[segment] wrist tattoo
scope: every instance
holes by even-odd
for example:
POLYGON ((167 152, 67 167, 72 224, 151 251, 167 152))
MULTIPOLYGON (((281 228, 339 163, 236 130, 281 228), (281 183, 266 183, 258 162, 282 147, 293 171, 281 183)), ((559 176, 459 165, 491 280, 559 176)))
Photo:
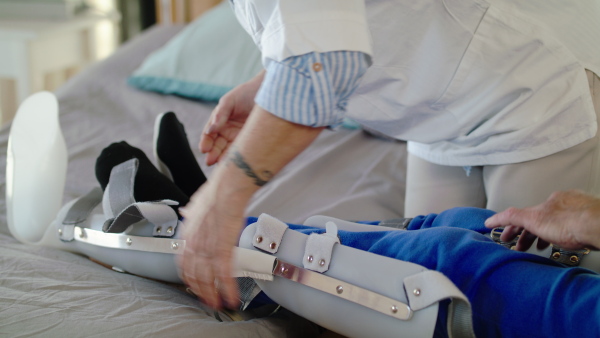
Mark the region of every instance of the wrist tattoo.
POLYGON ((230 160, 239 168, 243 170, 246 175, 254 180, 254 184, 258 186, 263 186, 273 177, 273 173, 271 171, 265 170, 261 173, 264 178, 259 177, 250 166, 244 159, 242 155, 236 150, 232 148, 230 160))

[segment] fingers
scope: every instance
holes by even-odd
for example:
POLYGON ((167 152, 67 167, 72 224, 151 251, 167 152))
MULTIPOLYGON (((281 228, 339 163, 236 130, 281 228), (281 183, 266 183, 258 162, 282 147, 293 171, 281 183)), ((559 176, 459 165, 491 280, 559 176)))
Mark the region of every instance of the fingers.
POLYGON ((234 108, 232 100, 223 97, 213 111, 207 123, 204 127, 202 135, 200 140, 199 147, 202 153, 207 153, 211 151, 216 140, 220 132, 222 132, 225 127, 227 122, 231 117, 234 108))
POLYGON ((232 267, 232 258, 231 250, 228 250, 230 255, 222 257, 219 261, 217 267, 219 268, 217 277, 216 277, 219 282, 219 287, 220 295, 226 303, 229 308, 234 308, 238 307, 239 299, 239 295, 238 288, 237 284, 231 275, 232 267))
POLYGON ((547 248, 551 243, 543 239, 538 237, 537 248, 539 250, 543 250, 547 248))
POLYGON ((485 222, 485 226, 489 228, 504 227, 512 225, 521 227, 527 222, 528 218, 528 212, 524 209, 513 208, 509 208, 504 211, 496 214, 489 218, 485 222))
POLYGON ((500 240, 504 242, 510 242, 514 240, 523 230, 521 227, 513 226, 508 226, 506 227, 505 227, 500 236, 500 240))
POLYGON ((204 133, 201 137, 199 147, 202 153, 207 154, 205 160, 207 165, 212 165, 218 162, 226 152, 237 136, 243 124, 235 121, 226 121, 222 124, 215 124, 216 128, 212 128, 213 132, 209 133, 204 133))
POLYGON ((526 230, 523 230, 517 242, 516 249, 518 251, 527 251, 532 245, 537 238, 537 236, 533 234, 526 230))
MULTIPOLYGON (((180 259, 181 276, 183 281, 195 295, 203 301, 207 305, 218 310, 223 307, 218 288, 223 277, 222 271, 215 271, 216 257, 206 253, 206 249, 202 252, 195 249, 192 240, 188 240, 190 245, 186 245, 184 253, 180 259)), ((207 240, 203 242, 200 246, 206 248, 210 253, 213 249, 207 240)))
POLYGON ((230 307, 238 306, 239 300, 237 282, 232 278, 233 256, 233 247, 238 239, 236 235, 244 222, 238 217, 229 217, 218 210, 211 201, 210 195, 213 191, 209 185, 205 185, 192 196, 187 206, 182 210, 182 214, 185 218, 183 236, 186 242, 184 253, 178 260, 181 278, 191 291, 207 305, 214 308, 219 309, 226 305, 230 307))
POLYGON ((209 120, 204 129, 204 134, 212 134, 217 133, 225 126, 226 122, 230 119, 234 109, 234 100, 230 99, 228 95, 227 95, 220 99, 218 104, 213 111, 209 120))
POLYGON ((218 162, 223 155, 225 154, 231 143, 222 137, 218 137, 213 141, 213 145, 209 152, 207 152, 205 160, 207 165, 212 165, 218 162))
MULTIPOLYGON (((526 229, 532 225, 534 220, 532 210, 529 208, 524 209, 510 208, 502 212, 496 214, 485 221, 485 226, 489 228, 505 227, 500 237, 501 240, 505 242, 509 242, 520 236, 517 241, 516 250, 519 251, 525 251, 530 248, 538 237, 526 229)), ((542 243, 538 242, 538 246, 546 244, 543 240, 542 243)))
POLYGON ((187 258, 182 268, 184 272, 183 277, 184 282, 196 296, 200 298, 204 303, 213 308, 220 309, 222 306, 215 283, 215 276, 209 264, 210 259, 206 259, 193 252, 187 252, 187 258))

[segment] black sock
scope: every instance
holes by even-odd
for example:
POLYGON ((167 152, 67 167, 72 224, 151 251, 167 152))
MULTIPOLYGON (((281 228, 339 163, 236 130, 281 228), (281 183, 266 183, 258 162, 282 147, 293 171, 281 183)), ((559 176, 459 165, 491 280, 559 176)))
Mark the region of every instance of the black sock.
POLYGON ((104 191, 109 181, 111 171, 113 167, 133 158, 137 158, 139 162, 138 169, 134 182, 134 199, 138 202, 153 201, 167 199, 175 200, 181 204, 174 207, 175 211, 180 206, 186 205, 189 201, 189 197, 183 192, 171 181, 158 170, 147 157, 143 151, 130 145, 124 141, 112 144, 103 150, 96 161, 95 171, 97 179, 104 191))
POLYGON ((168 112, 159 117, 158 125, 156 131, 158 135, 156 140, 155 149, 157 160, 163 163, 169 171, 175 184, 185 193, 190 196, 207 180, 201 169, 190 147, 184 127, 179 121, 173 112, 168 112))

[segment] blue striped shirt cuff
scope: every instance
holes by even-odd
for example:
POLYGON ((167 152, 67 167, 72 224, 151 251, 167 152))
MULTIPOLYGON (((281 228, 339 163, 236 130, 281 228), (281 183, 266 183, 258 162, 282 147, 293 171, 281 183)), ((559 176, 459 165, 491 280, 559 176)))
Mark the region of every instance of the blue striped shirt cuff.
POLYGON ((342 123, 349 98, 357 87, 360 79, 368 68, 368 57, 364 53, 352 51, 335 51, 324 53, 311 53, 288 58, 280 62, 272 61, 268 64, 265 77, 255 100, 260 107, 279 117, 292 122, 313 127, 336 126, 342 123))

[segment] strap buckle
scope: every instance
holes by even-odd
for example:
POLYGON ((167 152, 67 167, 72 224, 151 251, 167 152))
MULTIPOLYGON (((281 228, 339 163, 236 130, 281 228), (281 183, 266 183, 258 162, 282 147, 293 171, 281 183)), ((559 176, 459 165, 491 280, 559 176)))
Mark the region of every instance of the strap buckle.
POLYGON ((493 241, 509 249, 514 250, 516 249, 516 245, 518 240, 521 236, 519 235, 511 241, 507 242, 501 240, 500 237, 504 229, 505 228, 495 228, 490 232, 490 236, 493 241))
POLYGON ((552 252, 550 258, 551 259, 558 262, 572 267, 579 266, 584 255, 590 254, 590 249, 573 250, 569 250, 563 249, 559 247, 552 243, 552 252))

